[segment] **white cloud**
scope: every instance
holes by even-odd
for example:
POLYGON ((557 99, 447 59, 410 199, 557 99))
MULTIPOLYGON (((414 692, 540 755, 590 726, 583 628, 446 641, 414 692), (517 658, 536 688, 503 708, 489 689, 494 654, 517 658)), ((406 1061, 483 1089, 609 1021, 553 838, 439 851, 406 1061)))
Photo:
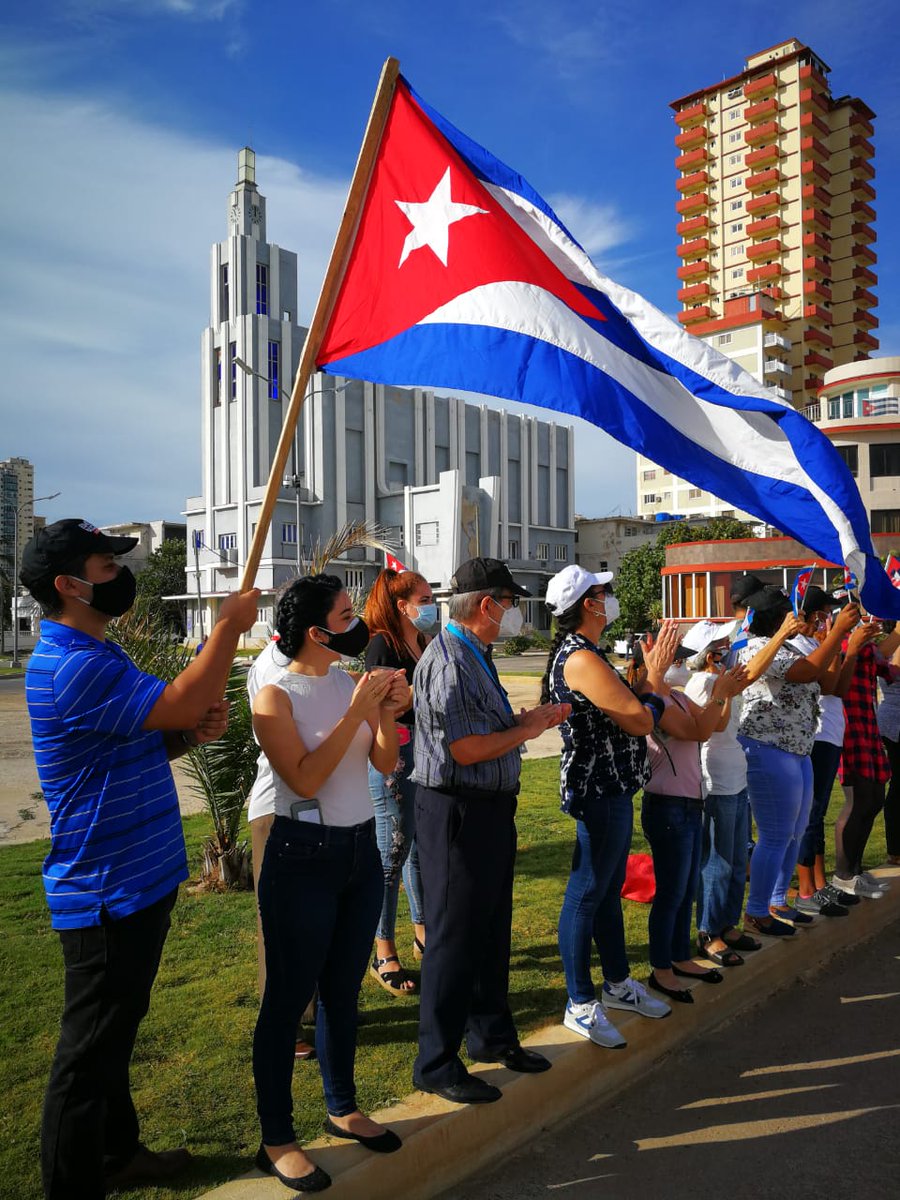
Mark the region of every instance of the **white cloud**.
POLYGON ((635 235, 632 223, 620 214, 613 204, 598 204, 583 197, 560 193, 547 197, 551 206, 572 234, 590 256, 599 260, 607 251, 628 241, 635 235))
POLYGON ((244 0, 70 0, 69 9, 82 20, 91 16, 109 15, 120 18, 128 16, 149 17, 160 15, 173 15, 201 21, 219 21, 240 11, 244 0))

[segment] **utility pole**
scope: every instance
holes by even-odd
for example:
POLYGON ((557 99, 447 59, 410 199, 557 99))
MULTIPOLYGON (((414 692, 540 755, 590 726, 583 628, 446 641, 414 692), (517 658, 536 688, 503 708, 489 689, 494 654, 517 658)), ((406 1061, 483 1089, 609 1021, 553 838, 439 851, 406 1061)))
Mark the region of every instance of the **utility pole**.
POLYGON ((200 643, 205 642, 203 615, 201 583, 199 561, 200 539, 200 535, 198 530, 193 530, 193 543, 198 610, 198 615, 200 630, 200 643))

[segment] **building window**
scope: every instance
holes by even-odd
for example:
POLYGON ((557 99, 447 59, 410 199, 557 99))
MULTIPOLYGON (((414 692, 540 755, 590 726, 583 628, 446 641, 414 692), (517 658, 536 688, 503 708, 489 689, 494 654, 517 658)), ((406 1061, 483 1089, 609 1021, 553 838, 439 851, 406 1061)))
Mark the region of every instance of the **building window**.
POLYGON ((844 462, 851 474, 856 477, 858 473, 858 445, 848 445, 846 446, 836 446, 835 448, 838 454, 844 462))
POLYGON ((729 90, 727 93, 727 99, 734 99, 742 95, 742 88, 739 86, 729 90))
POLYGON ((282 320, 289 323, 292 319, 292 315, 290 310, 282 310, 282 320))
POLYGON ((223 264, 220 268, 220 293, 221 319, 225 321, 229 320, 229 269, 227 264, 223 264))
POLYGON ((701 489, 689 489, 687 495, 689 500, 693 500, 700 499, 703 493, 701 489))
POLYGON ((268 266, 261 263, 257 263, 256 268, 256 311, 257 315, 268 315, 268 266))
POLYGON ((900 476, 900 444, 871 444, 870 449, 870 478, 879 478, 889 476, 900 476))
POLYGON ((834 420, 840 418, 840 400, 837 398, 832 398, 828 400, 828 420, 834 420))
POLYGON ((421 547, 437 546, 439 542, 439 522, 435 521, 423 522, 415 524, 415 547, 421 547))
POLYGON ((296 523, 282 523, 282 543, 296 545, 298 532, 296 523))
POLYGON ((647 480, 651 480, 656 478, 656 472, 655 468, 650 470, 644 470, 642 473, 642 479, 647 480))
POLYGON ((728 165, 736 165, 740 163, 741 159, 741 154, 733 154, 728 157, 728 165))
POLYGON ((345 587, 350 590, 362 591, 365 587, 365 573, 363 568, 345 568, 345 587))
POLYGON ((740 131, 734 131, 729 134, 728 139, 729 143, 735 143, 740 141, 741 137, 740 131))
POLYGON ((658 502, 658 497, 654 494, 645 494, 642 499, 642 503, 646 505, 652 505, 658 502))
POLYGON ((743 186, 743 177, 735 176, 730 179, 730 187, 733 189, 743 186))
POLYGON ((873 533, 883 533, 900 534, 900 510, 872 510, 871 517, 871 527, 873 533))
POLYGON ((508 559, 518 559, 520 556, 520 547, 518 539, 510 539, 508 543, 508 559))
POLYGON ((730 202, 730 207, 731 211, 740 211, 742 207, 742 201, 738 200, 730 202))
POLYGON ((556 544, 554 548, 554 557, 556 562, 568 562, 568 546, 565 544, 556 544))
POLYGON ((237 363, 236 342, 232 341, 229 345, 229 356, 231 375, 231 401, 237 400, 237 372, 238 370, 237 363))
POLYGON ((731 233, 737 233, 743 231, 744 225, 742 221, 738 223, 733 223, 731 226, 731 233))
POLYGON ((220 348, 215 349, 215 383, 214 406, 220 406, 222 394, 222 352, 220 348))
POLYGON ((854 414, 854 396, 852 392, 848 392, 841 395, 842 415, 843 418, 852 418, 854 414))
POLYGON ((727 333, 719 335, 716 340, 717 345, 725 345, 731 343, 732 339, 732 334, 727 333))
POLYGON ((237 549, 237 533, 225 533, 219 535, 218 542, 219 550, 224 551, 237 549))
POLYGON ((742 255, 743 251, 742 244, 735 244, 730 247, 730 257, 738 257, 742 255))
POLYGON ((549 543, 541 542, 536 545, 536 556, 538 559, 547 560, 549 559, 549 543))
POLYGON ((732 279, 737 279, 743 277, 744 273, 744 268, 742 267, 732 269, 731 276, 732 279))
POLYGON ((205 541, 205 532, 203 529, 195 530, 194 537, 194 547, 199 550, 204 547, 205 541))
POLYGON ((276 341, 268 341, 268 399, 277 401, 280 397, 280 384, 279 359, 280 343, 276 341))

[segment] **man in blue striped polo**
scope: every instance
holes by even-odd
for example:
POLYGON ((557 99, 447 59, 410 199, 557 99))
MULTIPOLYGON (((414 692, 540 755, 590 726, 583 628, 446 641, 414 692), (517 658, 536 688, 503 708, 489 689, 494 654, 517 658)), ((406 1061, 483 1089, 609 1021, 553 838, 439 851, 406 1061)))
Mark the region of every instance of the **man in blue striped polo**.
POLYGON ((142 1145, 129 1087, 129 1064, 138 1027, 146 1012, 179 884, 187 878, 187 861, 176 792, 169 762, 189 747, 221 736, 227 721, 224 688, 239 637, 257 620, 258 590, 226 598, 203 653, 170 684, 140 671, 120 647, 105 639, 107 624, 133 606, 135 577, 115 559, 135 547, 137 539, 109 536, 77 517, 57 522, 39 531, 23 550, 20 580, 42 608, 41 635, 26 669, 26 693, 39 778, 51 819, 51 847, 42 871, 53 926, 59 933, 66 971, 64 1012, 44 1106, 41 1157, 45 1196, 50 1200, 101 1200, 109 1188, 162 1180, 186 1166, 191 1157, 185 1149, 154 1153, 142 1145))

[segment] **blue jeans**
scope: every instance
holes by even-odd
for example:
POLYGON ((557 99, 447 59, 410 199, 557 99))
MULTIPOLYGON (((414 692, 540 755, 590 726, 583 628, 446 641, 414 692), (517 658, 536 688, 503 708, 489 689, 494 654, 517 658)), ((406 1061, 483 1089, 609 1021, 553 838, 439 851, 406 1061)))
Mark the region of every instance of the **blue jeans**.
POLYGON ((384 896, 377 934, 379 939, 394 940, 400 881, 402 876, 414 924, 424 924, 424 915, 418 853, 415 840, 415 785, 410 780, 413 763, 413 741, 401 748, 398 768, 390 775, 384 775, 369 764, 368 775, 369 789, 375 812, 377 842, 382 861, 384 880, 384 896))
POLYGON ((746 788, 732 795, 707 795, 703 807, 700 882, 697 901, 697 928, 715 937, 738 924, 743 904, 747 870, 747 844, 749 833, 749 812, 746 788))
POLYGON ((812 801, 806 828, 799 845, 798 863, 808 868, 813 868, 816 856, 825 853, 825 840, 824 823, 843 748, 825 741, 816 741, 811 752, 813 783, 812 801))
POLYGON ((691 916, 698 885, 702 834, 702 806, 700 801, 664 796, 645 791, 642 806, 642 827, 651 847, 656 883, 656 890, 649 917, 648 928, 651 966, 655 969, 670 969, 674 962, 686 961, 692 957, 691 940, 691 916))
POLYGON ((263 1143, 280 1146, 294 1140, 291 1087, 296 1035, 301 1015, 318 985, 316 1045, 328 1113, 345 1116, 357 1108, 354 1078, 358 992, 367 967, 382 894, 382 874, 372 821, 349 827, 326 826, 275 817, 265 851, 258 884, 258 900, 263 932, 267 979, 253 1038, 253 1068, 263 1143))
POLYGON ((796 864, 800 840, 806 828, 812 797, 812 765, 809 757, 791 753, 749 737, 740 737, 748 762, 748 788, 753 814, 758 830, 758 841, 752 857, 749 897, 746 908, 748 915, 758 918, 768 918, 770 906, 783 906, 790 881, 796 864))
POLYGON ((605 979, 613 984, 621 982, 629 976, 621 901, 621 890, 624 883, 633 827, 633 799, 631 793, 588 799, 576 824, 576 837, 571 870, 559 919, 559 943, 569 997, 573 1003, 586 1003, 597 997, 590 968, 592 942, 597 946, 605 979))

